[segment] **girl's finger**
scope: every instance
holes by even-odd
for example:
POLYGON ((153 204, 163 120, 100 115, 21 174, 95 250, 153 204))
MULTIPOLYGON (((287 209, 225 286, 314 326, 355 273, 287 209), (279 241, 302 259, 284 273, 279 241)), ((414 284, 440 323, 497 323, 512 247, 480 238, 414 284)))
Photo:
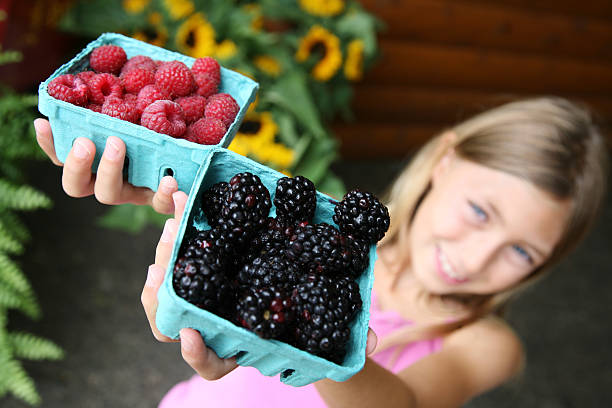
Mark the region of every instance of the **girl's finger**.
POLYGON ((62 184, 65 191, 69 196, 76 197, 84 197, 94 194, 94 186, 95 178, 92 173, 91 169, 95 154, 95 144, 89 139, 80 137, 75 140, 73 146, 66 159, 62 177, 62 184))
POLYGON ((34 126, 36 134, 36 138, 38 143, 41 148, 47 155, 55 165, 63 166, 63 162, 62 164, 57 157, 55 149, 54 144, 51 127, 48 121, 42 118, 38 118, 34 120, 34 126))
POLYGON ((185 361, 202 377, 207 380, 216 380, 226 375, 237 367, 235 358, 223 359, 219 358, 214 351, 205 346, 204 342, 199 332, 193 329, 185 328, 180 330, 181 348, 181 353, 185 361))
POLYGON ((369 327, 367 335, 366 350, 366 356, 367 356, 373 353, 376 348, 377 344, 377 336, 374 331, 370 328, 369 327))
POLYGON ((156 249, 155 260, 155 264, 165 269, 167 267, 172 251, 173 243, 175 239, 177 231, 178 225, 175 219, 168 219, 165 224, 164 228, 156 249))
POLYGON ((172 214, 175 210, 174 206, 174 202, 172 196, 178 189, 178 184, 176 180, 171 176, 164 176, 161 180, 156 193, 152 196, 152 206, 157 213, 166 214, 172 214))
POLYGON ((141 300, 154 337, 159 341, 164 342, 174 342, 178 341, 164 335, 157 329, 155 321, 158 302, 157 297, 157 293, 163 281, 165 269, 155 264, 149 266, 147 277, 141 296, 141 300))
POLYGON ((179 224, 183 215, 188 197, 185 193, 181 191, 176 191, 172 196, 174 203, 175 213, 174 217, 179 224))
POLYGON ((125 143, 117 137, 112 136, 107 138, 106 145, 97 170, 96 182, 94 188, 96 199, 103 204, 118 204, 122 203, 122 192, 124 183, 123 176, 123 168, 126 151, 125 143))

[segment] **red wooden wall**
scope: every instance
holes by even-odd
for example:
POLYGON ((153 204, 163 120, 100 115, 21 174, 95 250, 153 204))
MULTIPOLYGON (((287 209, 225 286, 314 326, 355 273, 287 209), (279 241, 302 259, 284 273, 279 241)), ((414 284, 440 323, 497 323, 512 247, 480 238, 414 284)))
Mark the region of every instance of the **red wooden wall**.
POLYGON ((598 115, 605 133, 609 135, 612 124, 612 1, 608 0, 413 0, 362 0, 362 5, 386 23, 386 29, 379 37, 381 56, 377 64, 356 87, 353 108, 357 119, 350 123, 336 122, 333 128, 341 142, 341 153, 347 158, 402 157, 443 128, 482 110, 514 99, 539 95, 557 95, 585 103, 598 115))

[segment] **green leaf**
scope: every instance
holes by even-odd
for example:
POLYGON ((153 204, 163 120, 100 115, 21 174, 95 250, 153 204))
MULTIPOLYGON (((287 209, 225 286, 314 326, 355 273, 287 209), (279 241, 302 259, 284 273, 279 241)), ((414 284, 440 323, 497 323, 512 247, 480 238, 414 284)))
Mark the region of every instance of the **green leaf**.
POLYGON ((49 340, 28 333, 20 332, 13 333, 8 333, 7 339, 15 357, 23 359, 34 360, 57 360, 63 358, 64 354, 63 350, 54 343, 49 340))
POLYGON ((42 193, 29 186, 23 185, 17 186, 4 180, 0 179, 0 209, 5 208, 19 210, 23 211, 32 210, 40 208, 47 208, 51 207, 52 203, 48 197, 42 193))
POLYGON ((378 50, 377 31, 384 28, 384 22, 371 14, 364 12, 360 6, 354 5, 356 12, 348 12, 339 18, 336 25, 336 29, 338 34, 345 37, 361 39, 364 43, 364 54, 367 59, 377 54, 378 50))
POLYGON ((16 309, 20 310, 32 319, 38 319, 40 316, 40 309, 34 297, 21 294, 1 282, 0 283, 0 311, 2 308, 9 309, 16 309))
MULTIPOLYGON (((294 70, 279 78, 277 82, 270 87, 265 95, 266 101, 278 105, 283 109, 292 113, 300 124, 307 129, 316 137, 321 139, 325 138, 327 134, 321 122, 319 114, 308 90, 306 77, 304 73, 294 70)), ((264 94, 261 98, 264 99, 264 94)))
POLYGON ((2 256, 2 252, 5 252, 15 254, 21 254, 23 251, 23 245, 13 236, 9 230, 2 221, 0 217, 0 256, 2 256))
POLYGON ((5 211, 0 213, 0 221, 6 228, 8 232, 18 240, 22 242, 27 242, 30 238, 30 234, 27 228, 23 222, 12 212, 5 211))
POLYGON ((336 142, 331 139, 325 139, 321 140, 313 139, 306 151, 303 155, 299 163, 297 163, 294 169, 294 174, 302 175, 310 179, 316 185, 320 182, 329 170, 330 164, 336 159, 337 155, 336 142))
POLYGON ((318 183, 318 187, 319 191, 327 194, 338 201, 340 201, 346 192, 346 187, 343 181, 338 177, 331 172, 327 172, 324 176, 322 180, 318 183))
POLYGON ((8 379, 6 383, 6 389, 16 397, 32 405, 36 405, 40 404, 41 400, 40 396, 37 391, 33 381, 24 370, 19 362, 12 360, 7 363, 3 369, 8 375, 8 379))
POLYGON ((58 25, 60 29, 70 32, 93 37, 105 32, 124 32, 136 26, 144 24, 142 16, 138 14, 132 15, 125 12, 121 5, 121 1, 97 0, 77 1, 62 17, 58 25))
POLYGON ((107 213, 98 219, 97 224, 104 227, 115 229, 134 234, 140 233, 147 225, 152 224, 161 228, 170 216, 156 213, 150 206, 138 206, 130 204, 124 204, 111 207, 107 213))
POLYGON ((24 295, 30 295, 33 293, 28 280, 18 266, 10 259, 4 253, 0 252, 0 283, 4 282, 5 284, 24 295))

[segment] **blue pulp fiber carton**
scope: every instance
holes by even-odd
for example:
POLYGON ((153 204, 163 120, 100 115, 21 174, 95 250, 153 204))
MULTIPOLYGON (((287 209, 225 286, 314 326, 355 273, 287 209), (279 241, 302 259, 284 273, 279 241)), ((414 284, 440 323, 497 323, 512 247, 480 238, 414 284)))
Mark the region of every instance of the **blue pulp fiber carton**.
MULTIPOLYGON (((57 69, 50 77, 39 85, 39 111, 49 118, 53 134, 56 153, 60 161, 64 162, 76 137, 86 137, 92 140, 97 148, 92 170, 96 170, 108 136, 114 135, 122 139, 127 146, 127 158, 126 162, 128 182, 136 186, 144 186, 156 191, 161 178, 171 174, 177 180, 180 191, 189 191, 198 169, 212 146, 201 145, 155 132, 145 127, 115 118, 53 98, 47 93, 47 86, 52 79, 63 74, 74 74, 89 69, 89 55, 94 48, 109 44, 120 46, 125 50, 128 58, 138 55, 145 55, 157 60, 178 60, 191 67, 196 59, 115 33, 105 33, 90 43, 77 55, 71 60, 57 69)), ((240 106, 239 112, 223 138, 217 146, 226 147, 230 144, 242 121, 248 107, 253 101, 259 86, 256 82, 236 72, 222 67, 219 92, 229 93, 240 106)))
MULTIPOLYGON (((214 184, 221 181, 227 182, 238 172, 249 172, 258 175, 274 199, 277 180, 285 175, 226 149, 217 148, 206 151, 206 158, 195 179, 179 228, 169 264, 162 285, 159 290, 156 323, 159 330, 168 337, 178 340, 180 328, 193 328, 200 332, 206 344, 222 358, 237 356, 237 363, 242 366, 253 366, 266 376, 280 375, 280 382, 294 386, 303 386, 324 378, 329 378, 338 381, 345 381, 360 370, 364 365, 373 279, 373 271, 376 254, 375 244, 370 247, 370 262, 368 268, 358 280, 363 307, 352 323, 350 339, 344 364, 339 365, 279 341, 262 339, 253 333, 192 304, 175 294, 172 283, 173 270, 183 238, 191 232, 210 229, 201 207, 203 193, 214 184)), ((325 222, 336 226, 332 219, 335 202, 327 196, 317 191, 317 205, 313 223, 325 222)), ((275 216, 275 207, 271 208, 269 216, 275 216)))

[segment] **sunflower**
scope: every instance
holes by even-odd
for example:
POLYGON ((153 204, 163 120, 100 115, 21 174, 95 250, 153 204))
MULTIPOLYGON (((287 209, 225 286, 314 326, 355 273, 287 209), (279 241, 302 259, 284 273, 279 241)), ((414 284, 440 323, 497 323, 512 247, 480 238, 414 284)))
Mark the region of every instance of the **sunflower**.
POLYGON ((180 19, 189 15, 193 12, 195 8, 193 2, 189 0, 162 0, 171 17, 175 20, 180 19))
POLYGON ((213 55, 216 49, 215 36, 215 30, 202 13, 195 13, 179 26, 176 32, 175 41, 179 51, 192 57, 197 58, 213 55))
POLYGON ((158 12, 151 12, 148 17, 148 21, 151 25, 156 26, 158 26, 162 24, 163 18, 162 14, 158 12))
POLYGON ((161 15, 159 19, 155 15, 160 13, 152 13, 149 17, 149 23, 151 23, 152 27, 147 29, 135 32, 132 37, 138 40, 149 43, 156 46, 162 47, 165 45, 168 38, 168 34, 167 30, 161 23, 161 15))
POLYGON ((363 73, 363 56, 364 44, 362 40, 357 39, 350 42, 347 47, 347 54, 346 61, 344 67, 344 73, 347 79, 352 80, 361 80, 363 73))
POLYGON ((244 11, 252 16, 251 28, 255 31, 259 31, 263 28, 264 22, 263 15, 261 10, 261 6, 257 4, 247 4, 243 6, 244 11))
POLYGON ((292 164, 294 157, 294 151, 280 143, 275 142, 275 136, 278 130, 278 126, 274 121, 270 112, 257 113, 253 112, 246 115, 245 118, 231 144, 229 145, 229 149, 239 154, 251 157, 258 161, 288 172, 287 168, 292 164))
POLYGON ((267 55, 259 55, 254 57, 253 62, 256 67, 263 72, 268 75, 272 77, 276 77, 280 74, 282 69, 280 63, 274 57, 267 55))
POLYGON ((141 12, 149 5, 150 1, 151 0, 123 0, 122 5, 123 8, 127 13, 132 14, 136 14, 141 12))
POLYGON ((311 72, 314 78, 320 81, 326 81, 333 77, 342 64, 342 54, 340 48, 340 42, 339 38, 323 27, 318 25, 314 25, 310 29, 308 33, 302 38, 295 56, 296 60, 300 62, 306 61, 314 52, 321 52, 322 56, 319 62, 313 68, 311 72))
POLYGON ((237 52, 237 46, 232 40, 226 39, 221 42, 221 43, 217 44, 215 52, 215 56, 219 59, 223 60, 224 59, 228 59, 234 56, 237 52))
POLYGON ((331 17, 337 15, 343 11, 345 6, 345 0, 299 0, 300 7, 307 12, 313 15, 324 17, 331 17))

